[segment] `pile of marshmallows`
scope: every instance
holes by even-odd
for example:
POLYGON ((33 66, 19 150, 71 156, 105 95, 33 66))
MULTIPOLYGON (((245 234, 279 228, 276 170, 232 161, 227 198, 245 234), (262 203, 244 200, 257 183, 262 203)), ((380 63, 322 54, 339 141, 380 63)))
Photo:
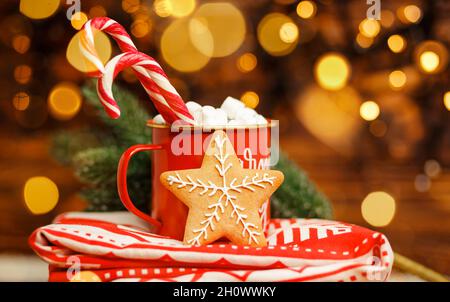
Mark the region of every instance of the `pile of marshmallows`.
MULTIPOLYGON (((252 125, 265 125, 268 123, 265 118, 254 110, 248 107, 241 101, 231 97, 227 97, 219 109, 211 106, 202 106, 195 102, 187 102, 186 105, 189 111, 194 118, 196 126, 221 126, 252 125)), ((154 116, 153 122, 159 124, 167 124, 161 115, 154 116)))

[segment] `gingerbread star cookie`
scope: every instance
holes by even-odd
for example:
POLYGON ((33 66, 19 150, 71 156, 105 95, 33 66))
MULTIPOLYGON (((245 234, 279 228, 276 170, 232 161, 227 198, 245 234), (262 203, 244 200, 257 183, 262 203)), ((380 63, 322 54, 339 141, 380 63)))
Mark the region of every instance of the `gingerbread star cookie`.
POLYGON ((236 245, 267 246, 262 227, 262 221, 258 211, 262 205, 281 184, 284 178, 283 174, 279 171, 269 170, 243 169, 229 139, 224 131, 217 130, 213 135, 207 149, 200 169, 195 169, 163 172, 160 177, 161 183, 180 200, 189 207, 189 211, 185 228, 184 243, 188 245, 204 245, 225 237, 236 245))

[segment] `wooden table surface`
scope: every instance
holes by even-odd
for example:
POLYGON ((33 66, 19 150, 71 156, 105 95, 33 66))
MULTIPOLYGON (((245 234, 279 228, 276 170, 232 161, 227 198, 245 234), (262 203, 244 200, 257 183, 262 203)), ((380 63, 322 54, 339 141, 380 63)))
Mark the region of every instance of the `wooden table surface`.
MULTIPOLYGON (((450 197, 449 193, 450 173, 444 170, 441 176, 433 183, 432 190, 427 193, 418 193, 414 188, 414 178, 420 169, 410 165, 379 161, 373 161, 357 165, 337 154, 310 136, 304 134, 292 133, 282 136, 281 145, 283 150, 307 171, 310 176, 317 184, 332 200, 336 219, 370 227, 363 220, 360 209, 361 202, 368 193, 375 190, 385 190, 394 196, 397 202, 397 211, 394 220, 387 227, 378 229, 388 236, 394 250, 442 273, 450 275, 450 197)), ((79 185, 72 175, 70 170, 55 163, 48 154, 49 136, 47 132, 36 132, 32 135, 25 133, 0 132, 0 142, 2 149, 0 156, 0 252, 31 252, 27 244, 27 238, 32 231, 39 226, 49 223, 56 214, 66 211, 82 209, 83 203, 76 195, 79 185), (55 181, 60 191, 60 201, 54 211, 44 216, 35 216, 27 211, 22 198, 23 185, 28 178, 37 175, 46 175, 55 181)))

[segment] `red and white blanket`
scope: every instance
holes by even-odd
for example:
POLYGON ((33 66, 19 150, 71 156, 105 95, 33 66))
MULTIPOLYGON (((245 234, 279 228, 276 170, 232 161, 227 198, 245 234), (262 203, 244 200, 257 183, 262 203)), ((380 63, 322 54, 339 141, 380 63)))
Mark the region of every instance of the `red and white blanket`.
POLYGON ((271 219, 267 232, 269 246, 262 248, 240 246, 224 243, 218 243, 205 246, 186 246, 180 241, 152 234, 147 224, 128 212, 96 213, 84 213, 74 212, 58 216, 53 224, 39 228, 30 237, 29 242, 34 251, 44 260, 50 264, 49 281, 70 281, 76 273, 88 271, 101 281, 298 281, 385 281, 390 274, 393 262, 393 252, 386 238, 383 234, 351 224, 315 219, 271 219))

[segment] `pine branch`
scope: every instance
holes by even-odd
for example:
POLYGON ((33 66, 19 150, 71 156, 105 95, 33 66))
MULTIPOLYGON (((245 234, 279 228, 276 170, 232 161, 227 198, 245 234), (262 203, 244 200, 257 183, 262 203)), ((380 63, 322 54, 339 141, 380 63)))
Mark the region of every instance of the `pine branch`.
POLYGON ((292 217, 325 218, 332 218, 332 211, 329 200, 320 192, 316 189, 315 185, 311 182, 303 171, 284 155, 280 153, 280 157, 279 161, 275 167, 275 169, 282 171, 285 177, 285 181, 273 195, 271 199, 271 208, 273 217, 287 218, 292 217))
POLYGON ((99 118, 108 128, 115 138, 118 145, 126 147, 136 144, 143 143, 147 143, 151 141, 151 133, 150 128, 145 126, 150 117, 144 107, 139 101, 135 95, 125 89, 114 86, 113 89, 113 94, 119 105, 121 110, 121 116, 115 120, 109 117, 105 112, 99 100, 94 82, 91 82, 82 88, 83 95, 84 95, 87 102, 95 108, 99 118))

